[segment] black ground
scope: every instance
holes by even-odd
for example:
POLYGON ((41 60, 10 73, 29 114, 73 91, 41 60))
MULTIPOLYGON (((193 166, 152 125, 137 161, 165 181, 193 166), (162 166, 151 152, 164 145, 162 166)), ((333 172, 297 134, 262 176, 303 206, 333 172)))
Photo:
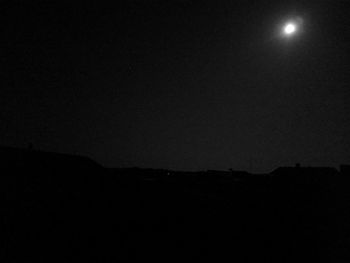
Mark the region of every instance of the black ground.
POLYGON ((242 262, 290 262, 301 261, 324 262, 348 262, 350 258, 350 190, 350 181, 346 174, 322 174, 319 169, 317 174, 303 174, 301 168, 292 175, 251 175, 239 176, 212 172, 198 173, 180 173, 165 171, 134 169, 106 169, 84 158, 51 154, 35 153, 28 150, 19 163, 18 157, 3 163, 4 171, 0 178, 1 202, 1 216, 2 262, 103 262, 158 260, 165 261, 200 260, 242 262))

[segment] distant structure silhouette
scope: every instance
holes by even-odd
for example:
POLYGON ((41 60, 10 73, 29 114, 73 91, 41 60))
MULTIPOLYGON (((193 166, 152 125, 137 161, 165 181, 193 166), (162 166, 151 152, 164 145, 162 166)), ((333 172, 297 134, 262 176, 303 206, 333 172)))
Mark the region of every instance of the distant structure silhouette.
POLYGON ((340 164, 340 173, 343 174, 350 174, 350 165, 346 165, 342 164, 341 166, 340 164))

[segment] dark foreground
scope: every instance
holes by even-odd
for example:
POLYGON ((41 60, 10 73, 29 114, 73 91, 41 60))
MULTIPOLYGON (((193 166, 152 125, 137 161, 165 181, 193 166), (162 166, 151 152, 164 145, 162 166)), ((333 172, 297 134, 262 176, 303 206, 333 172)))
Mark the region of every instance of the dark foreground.
POLYGON ((22 156, 6 157, 0 179, 1 203, 1 262, 106 262, 160 260, 164 262, 186 260, 196 261, 209 260, 213 262, 298 262, 302 261, 323 262, 350 262, 350 179, 346 174, 334 173, 324 173, 320 170, 294 170, 290 173, 282 172, 277 175, 222 174, 213 172, 199 173, 178 173, 163 171, 132 169, 119 170, 103 168, 87 159, 52 155, 43 157, 29 152, 22 156))

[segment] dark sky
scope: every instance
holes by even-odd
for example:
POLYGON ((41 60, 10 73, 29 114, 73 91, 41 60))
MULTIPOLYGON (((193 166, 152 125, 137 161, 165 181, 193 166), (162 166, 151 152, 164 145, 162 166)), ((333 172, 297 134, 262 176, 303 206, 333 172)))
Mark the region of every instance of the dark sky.
POLYGON ((0 144, 25 147, 31 141, 37 149, 89 155, 104 165, 122 167, 134 166, 186 170, 217 169, 245 169, 257 172, 269 171, 280 165, 292 165, 297 162, 307 165, 336 165, 350 162, 350 30, 350 1, 217 1, 166 0, 132 1, 111 5, 98 1, 93 4, 88 1, 13 1, 0 1, 0 68, 0 144), (299 16, 304 20, 301 32, 289 39, 283 38, 277 33, 282 22, 299 16))

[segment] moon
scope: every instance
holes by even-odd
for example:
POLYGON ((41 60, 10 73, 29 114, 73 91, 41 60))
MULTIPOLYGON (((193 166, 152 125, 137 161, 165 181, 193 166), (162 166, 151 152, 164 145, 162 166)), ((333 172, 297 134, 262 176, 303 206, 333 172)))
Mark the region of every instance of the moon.
POLYGON ((284 38, 289 38, 293 37, 298 34, 298 35, 303 32, 303 28, 304 20, 302 17, 294 17, 287 20, 286 20, 281 24, 280 25, 279 34, 284 38))
POLYGON ((296 24, 292 23, 287 23, 284 27, 284 34, 286 35, 290 35, 294 34, 297 30, 297 28, 296 24))

